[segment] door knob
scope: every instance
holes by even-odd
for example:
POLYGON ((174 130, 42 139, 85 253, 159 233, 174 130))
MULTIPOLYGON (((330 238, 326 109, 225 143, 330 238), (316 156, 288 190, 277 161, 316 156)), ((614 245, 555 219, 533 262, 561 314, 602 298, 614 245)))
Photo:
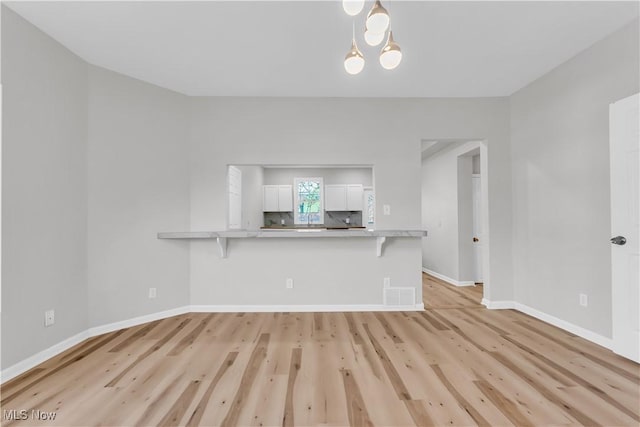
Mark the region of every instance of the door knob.
POLYGON ((612 244, 621 245, 621 246, 626 244, 626 238, 622 236, 617 236, 610 239, 610 240, 612 244))
POLYGON ((480 240, 476 237, 473 237, 473 242, 477 242, 480 240))

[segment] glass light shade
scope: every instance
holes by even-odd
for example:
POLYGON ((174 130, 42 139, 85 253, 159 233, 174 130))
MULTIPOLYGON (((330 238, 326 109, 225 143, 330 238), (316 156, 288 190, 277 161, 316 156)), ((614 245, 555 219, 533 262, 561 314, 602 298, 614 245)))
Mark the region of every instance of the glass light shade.
POLYGON ((354 39, 352 42, 352 46, 350 50, 345 57, 344 64, 345 69, 350 75, 355 75, 361 72, 364 67, 365 63, 364 57, 357 47, 354 39))
POLYGON ((402 59, 402 53, 400 48, 398 44, 394 41, 392 32, 390 30, 389 35, 387 42, 383 48, 380 55, 379 60, 382 67, 388 70, 395 69, 400 63, 402 59))
POLYGON ((367 44, 371 46, 376 46, 380 44, 384 39, 385 34, 384 32, 380 34, 374 34, 369 31, 365 31, 364 36, 364 38, 367 44))
POLYGON ((367 31, 373 34, 383 34, 387 29, 389 25, 390 19, 387 10, 381 5, 380 0, 376 0, 375 4, 368 14, 366 21, 366 27, 367 31))
POLYGON ((343 8, 347 15, 354 16, 358 15, 362 10, 364 6, 365 0, 343 0, 343 8))

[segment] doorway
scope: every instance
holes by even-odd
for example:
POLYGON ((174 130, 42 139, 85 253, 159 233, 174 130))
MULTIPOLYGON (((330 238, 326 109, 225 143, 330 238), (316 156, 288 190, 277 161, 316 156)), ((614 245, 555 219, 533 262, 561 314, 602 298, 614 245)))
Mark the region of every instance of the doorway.
MULTIPOLYGON (((475 285, 479 302, 488 300, 490 286, 489 267, 490 254, 488 212, 488 175, 487 142, 480 140, 445 140, 431 141, 422 141, 422 226, 429 233, 422 241, 422 262, 423 272, 456 287, 475 285)), ((423 296, 426 304, 429 296, 426 292, 423 296)))

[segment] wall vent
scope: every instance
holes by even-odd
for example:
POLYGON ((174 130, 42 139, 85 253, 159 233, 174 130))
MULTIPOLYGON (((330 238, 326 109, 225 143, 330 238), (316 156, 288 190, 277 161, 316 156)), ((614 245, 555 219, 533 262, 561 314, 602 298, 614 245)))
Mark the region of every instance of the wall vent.
POLYGON ((383 297, 384 305, 389 306, 415 306, 415 288, 411 287, 392 287, 388 288, 383 288, 383 297))

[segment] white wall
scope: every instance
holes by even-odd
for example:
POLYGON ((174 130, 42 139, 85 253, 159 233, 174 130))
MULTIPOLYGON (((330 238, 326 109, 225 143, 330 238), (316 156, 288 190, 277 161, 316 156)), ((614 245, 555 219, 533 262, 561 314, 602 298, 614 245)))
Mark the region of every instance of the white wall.
POLYGON ((92 327, 186 305, 189 300, 189 253, 187 244, 179 241, 157 240, 156 233, 160 231, 189 229, 189 186, 187 97, 155 86, 96 67, 89 66, 89 94, 88 203, 89 220, 88 251, 89 320, 92 327), (148 299, 148 290, 151 286, 157 288, 157 299, 148 299))
POLYGON ((87 94, 87 64, 7 8, 2 5, 3 161, 2 168, 2 369, 87 329, 87 190, 86 186, 87 94), (44 310, 55 309, 56 324, 48 328, 44 328, 44 310))
MULTIPOLYGON (((226 223, 226 164, 372 164, 375 170, 377 211, 382 212, 382 204, 391 204, 392 216, 378 215, 376 227, 382 229, 421 228, 420 180, 421 174, 420 141, 427 138, 487 139, 490 152, 489 198, 492 212, 491 239, 497 244, 492 252, 491 289, 499 299, 511 299, 511 196, 508 133, 508 104, 504 98, 474 99, 362 99, 192 98, 191 103, 191 227, 195 230, 225 229, 226 223)), ((193 304, 317 304, 332 298, 333 304, 381 303, 383 277, 391 277, 393 286, 420 286, 421 245, 419 240, 392 239, 383 258, 375 258, 374 242, 357 240, 339 242, 297 239, 293 241, 231 241, 228 259, 219 259, 214 242, 191 243, 191 300, 193 304), (309 284, 286 292, 284 285, 286 276, 309 284), (321 255, 321 265, 314 261, 314 254, 321 255)))
POLYGON ((605 336, 611 336, 611 297, 609 159, 608 110, 609 104, 639 91, 639 33, 637 21, 594 45, 513 95, 511 101, 512 162, 514 211, 515 289, 516 300, 541 311, 605 336), (589 308, 579 307, 579 292, 589 295, 589 308))
POLYGON ((265 168, 265 184, 282 185, 293 185, 294 177, 322 177, 324 185, 337 184, 361 184, 367 187, 373 186, 372 170, 370 167, 348 168, 308 168, 265 168))

